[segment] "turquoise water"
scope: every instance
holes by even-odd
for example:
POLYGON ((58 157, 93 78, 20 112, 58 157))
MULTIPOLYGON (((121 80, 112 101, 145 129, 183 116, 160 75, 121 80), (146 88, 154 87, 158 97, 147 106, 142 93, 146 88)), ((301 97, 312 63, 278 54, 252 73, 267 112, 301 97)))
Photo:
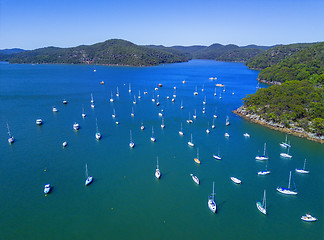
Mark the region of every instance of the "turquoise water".
POLYGON ((127 67, 57 65, 18 65, 0 64, 0 168, 2 179, 0 187, 0 239, 204 239, 208 238, 223 239, 323 239, 324 225, 324 191, 322 174, 324 170, 324 145, 289 135, 293 158, 289 160, 280 158, 279 154, 284 151, 279 145, 285 138, 284 134, 251 123, 233 114, 232 110, 242 105, 241 98, 256 91, 258 72, 247 69, 243 64, 196 60, 184 63, 139 68, 127 67), (268 167, 272 174, 258 177, 257 172, 265 169, 265 163, 255 161, 255 156, 263 152, 263 145, 266 141, 270 159, 268 167), (298 196, 284 196, 276 191, 277 186, 287 187, 290 169, 298 190, 298 196), (263 215, 256 209, 256 201, 262 200, 264 188, 267 190, 268 216, 263 215), (217 214, 212 214, 207 205, 208 196, 212 191, 212 181, 215 181, 215 200, 217 204, 217 214), (320 220, 314 223, 305 223, 299 219, 308 211, 320 220), (84 187, 86 162, 94 181, 89 187, 84 187), (294 173, 294 168, 302 168, 305 157, 307 160, 306 168, 311 171, 307 176, 294 173), (13 145, 8 145, 6 123, 17 141, 13 145), (154 175, 157 154, 162 175, 158 181, 154 175), (186 123, 189 113, 193 114, 197 108, 197 118, 192 125, 186 123), (96 119, 103 137, 99 142, 95 139, 96 119), (52 192, 44 197, 43 188, 47 182, 53 186, 52 192), (115 93, 118 86, 120 95, 113 103, 109 102, 111 91, 115 93), (226 84, 225 92, 217 87, 217 96, 213 96, 216 83, 226 84), (190 177, 190 173, 197 175, 202 183, 198 187, 190 177), (163 109, 165 129, 160 129, 161 119, 157 114, 163 109), (235 185, 230 179, 232 175, 242 180, 242 185, 235 185), (130 130, 136 145, 134 149, 129 148, 130 130), (72 128, 73 122, 78 122, 82 128, 76 133, 72 128), (159 108, 150 100, 159 93, 159 108), (198 146, 201 164, 197 165, 193 159, 197 153, 198 146), (136 105, 132 103, 134 94, 138 97, 138 90, 142 94, 136 105), (96 108, 90 108, 90 96, 93 92, 96 108), (150 140, 152 125, 157 141, 153 144, 150 140), (212 158, 212 154, 219 152, 222 157, 220 162, 212 158), (37 118, 42 118, 45 123, 40 127, 35 124, 37 118), (116 118, 121 124, 116 125, 112 115, 114 107, 116 111, 116 118), (201 113, 205 95, 207 101, 205 114, 201 113), (215 121, 215 129, 211 129, 215 110, 218 117, 215 121), (191 132, 195 148, 188 147, 191 132), (170 102, 176 85, 176 102, 170 102), (87 114, 85 119, 81 118, 82 104, 87 114), (231 126, 225 127, 226 115, 230 120, 231 126), (248 140, 242 136, 246 131, 252 136, 248 140), (182 121, 184 136, 178 134, 182 121), (58 113, 51 112, 54 105, 59 109, 58 113), (140 130, 142 120, 146 128, 144 132, 140 130), (211 133, 205 133, 209 121, 211 133), (231 135, 227 140, 223 135, 226 131, 231 135), (193 95, 196 85, 198 90, 198 97, 193 95), (66 140, 68 145, 64 150, 61 145, 66 140), (208 79, 215 76, 219 79, 215 82, 208 79), (164 86, 155 90, 159 82, 164 86), (133 106, 135 117, 130 117, 133 106), (127 92, 131 82, 132 93, 127 92), (67 105, 62 104, 63 99, 68 101, 67 105), (184 108, 180 109, 182 99, 184 108), (105 85, 98 84, 103 80, 105 85))

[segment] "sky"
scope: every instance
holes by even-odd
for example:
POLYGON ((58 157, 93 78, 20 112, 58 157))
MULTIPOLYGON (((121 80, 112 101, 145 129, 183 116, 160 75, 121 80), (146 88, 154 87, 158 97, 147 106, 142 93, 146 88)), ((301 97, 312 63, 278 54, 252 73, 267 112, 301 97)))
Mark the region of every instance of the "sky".
POLYGON ((151 44, 169 46, 180 45, 184 46, 197 45, 203 45, 208 46, 214 43, 227 44, 235 44, 241 46, 252 44, 267 46, 278 44, 286 44, 324 41, 324 0, 270 0, 266 1, 258 0, 166 0, 162 1, 158 0, 95 0, 91 1, 87 0, 0 0, 0 49, 13 48, 22 48, 28 50, 50 46, 63 47, 72 47, 80 45, 89 45, 115 38, 127 40, 139 45, 147 45, 151 44))

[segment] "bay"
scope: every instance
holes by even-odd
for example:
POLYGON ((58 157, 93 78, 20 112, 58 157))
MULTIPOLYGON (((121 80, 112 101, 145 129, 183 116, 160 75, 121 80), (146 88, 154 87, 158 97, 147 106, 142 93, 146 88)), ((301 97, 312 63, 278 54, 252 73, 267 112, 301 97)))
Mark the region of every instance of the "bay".
POLYGON ((284 134, 251 123, 233 114, 232 111, 242 105, 242 98, 256 91, 258 71, 249 70, 241 63, 231 63, 202 60, 194 60, 187 63, 171 64, 149 67, 125 67, 70 65, 32 65, 0 64, 0 168, 2 179, 0 190, 1 217, 0 222, 0 239, 136 239, 200 239, 213 237, 227 239, 281 239, 322 238, 324 213, 323 204, 324 194, 322 173, 324 169, 324 145, 289 135, 293 158, 289 160, 280 158, 279 154, 284 151, 278 144, 286 139, 284 134), (283 196, 275 190, 277 186, 287 187, 290 169, 298 190, 298 196, 283 196), (266 141, 269 158, 268 168, 272 173, 266 176, 258 176, 257 172, 265 169, 265 163, 255 161, 255 156, 263 152, 263 146, 266 141), (268 215, 264 216, 256 208, 256 201, 262 200, 263 189, 267 190, 268 215), (216 214, 211 213, 207 205, 208 196, 212 191, 213 180, 215 184, 216 214), (94 181, 89 187, 84 187, 86 162, 94 181), (319 222, 305 223, 299 218, 308 212, 318 218, 319 222), (307 160, 306 168, 311 171, 307 176, 294 173, 294 168, 302 168, 305 157, 307 160), (9 145, 6 125, 7 121, 16 140, 15 144, 9 145), (162 176, 159 181, 154 176, 157 155, 162 176), (96 118, 103 137, 100 141, 95 140, 96 118), (196 108, 198 118, 191 124, 186 123, 190 111, 191 117, 196 108), (52 192, 44 197, 43 188, 47 182, 53 186, 52 192), (192 181, 190 173, 197 175, 202 183, 198 186, 192 181), (235 185, 230 179, 231 175, 241 179, 242 185, 235 185), (134 150, 129 148, 130 130, 135 144, 134 150), (197 165, 193 160, 197 153, 198 146, 201 164, 197 165), (163 110, 165 129, 161 129, 161 117, 157 114, 163 110), (77 133, 72 128, 73 122, 78 122, 81 127, 77 133), (192 132, 195 148, 187 146, 192 132), (214 97, 216 83, 225 84, 225 92, 219 86, 214 97), (151 101, 154 93, 155 100, 159 94, 160 107, 151 101), (219 151, 222 161, 217 161, 211 156, 219 151), (114 108, 120 125, 116 125, 112 116, 114 108), (45 123, 38 127, 34 121, 41 117, 45 123), (95 109, 90 108, 91 92, 95 101, 95 109), (154 129, 155 143, 150 142, 152 125, 154 129), (215 121, 215 129, 211 129, 215 110, 218 117, 215 121), (202 113, 205 95, 206 99, 206 114, 202 113), (246 131, 252 136, 248 140, 242 136, 246 131), (84 120, 81 115, 83 105, 87 116, 84 120), (178 134, 182 121, 184 136, 178 134), (146 126, 145 131, 140 131, 141 121, 146 126), (226 127, 225 122, 228 115, 231 125, 226 127), (66 140, 68 145, 64 150, 61 145, 66 140), (114 95, 114 102, 110 103, 111 91, 114 95), (53 105, 59 109, 57 113, 52 112, 53 105), (115 97, 117 86, 120 94, 119 98, 115 97), (227 140, 224 136, 225 131, 231 135, 227 140), (172 94, 176 95, 175 102, 171 102, 172 94), (192 95, 197 85, 198 95, 192 95), (209 123, 210 134, 205 133, 209 123), (210 76, 218 79, 213 81, 209 80, 210 76), (63 98, 69 103, 62 105, 63 98), (134 93, 137 103, 133 105, 134 93), (135 116, 130 116, 133 107, 135 116), (130 82, 132 91, 128 92, 130 82), (184 108, 180 110, 181 100, 184 108))

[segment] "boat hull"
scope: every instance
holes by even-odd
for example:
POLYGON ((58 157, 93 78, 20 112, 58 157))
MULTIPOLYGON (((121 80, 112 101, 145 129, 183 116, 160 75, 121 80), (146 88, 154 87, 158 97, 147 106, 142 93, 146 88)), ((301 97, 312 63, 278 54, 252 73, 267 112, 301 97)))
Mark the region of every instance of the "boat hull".
POLYGON ((242 182, 242 181, 234 177, 231 177, 231 179, 234 183, 239 184, 243 183, 242 182))
POLYGON ((267 213, 266 214, 266 209, 262 206, 261 202, 257 202, 256 205, 259 211, 264 214, 266 215, 267 213))
POLYGON ((292 191, 286 188, 277 187, 277 191, 283 194, 290 195, 297 195, 297 192, 296 191, 292 191))
POLYGON ((217 208, 216 205, 215 201, 211 199, 209 199, 208 202, 208 206, 210 210, 214 213, 216 213, 217 208))

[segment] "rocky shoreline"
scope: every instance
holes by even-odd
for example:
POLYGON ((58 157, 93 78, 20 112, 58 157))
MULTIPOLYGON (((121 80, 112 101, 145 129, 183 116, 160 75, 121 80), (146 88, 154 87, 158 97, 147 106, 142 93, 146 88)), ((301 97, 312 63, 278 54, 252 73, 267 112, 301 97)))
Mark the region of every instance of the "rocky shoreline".
POLYGON ((233 113, 238 115, 254 123, 256 123, 274 130, 280 131, 289 134, 308 139, 309 140, 318 142, 324 144, 324 136, 320 137, 317 136, 313 133, 307 132, 302 128, 298 127, 288 128, 283 125, 284 124, 276 123, 267 121, 259 116, 259 115, 249 113, 244 106, 242 106, 236 110, 233 111, 233 113))

